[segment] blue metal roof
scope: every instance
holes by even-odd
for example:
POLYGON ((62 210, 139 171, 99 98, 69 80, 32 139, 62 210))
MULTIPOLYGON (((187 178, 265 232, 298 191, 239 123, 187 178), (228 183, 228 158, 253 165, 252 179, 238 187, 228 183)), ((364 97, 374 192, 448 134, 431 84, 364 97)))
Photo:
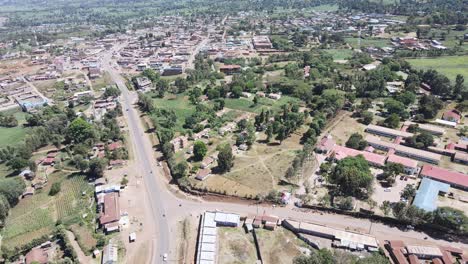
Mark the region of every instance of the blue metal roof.
POLYGON ((439 192, 443 192, 447 193, 451 185, 427 178, 423 178, 420 185, 415 198, 413 202, 413 205, 426 211, 434 211, 437 207, 436 203, 438 196, 439 192))

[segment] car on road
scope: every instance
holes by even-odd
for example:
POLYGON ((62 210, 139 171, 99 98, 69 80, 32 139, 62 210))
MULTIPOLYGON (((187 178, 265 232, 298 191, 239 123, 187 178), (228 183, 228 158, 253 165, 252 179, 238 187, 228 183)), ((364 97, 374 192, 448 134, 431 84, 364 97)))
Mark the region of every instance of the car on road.
POLYGON ((385 187, 384 192, 391 192, 391 188, 386 188, 385 187))
POLYGON ((164 255, 163 253, 163 261, 167 261, 168 255, 166 252, 164 255))

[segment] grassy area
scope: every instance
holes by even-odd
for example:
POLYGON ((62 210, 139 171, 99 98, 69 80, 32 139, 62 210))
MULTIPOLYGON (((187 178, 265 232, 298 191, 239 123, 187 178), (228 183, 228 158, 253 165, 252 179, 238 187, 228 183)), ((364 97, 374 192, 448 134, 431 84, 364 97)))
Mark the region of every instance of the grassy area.
POLYGON ((461 74, 464 76, 465 80, 468 79, 468 55, 463 56, 447 56, 431 58, 408 59, 407 61, 416 69, 421 69, 425 70, 430 69, 434 69, 445 75, 453 82, 454 82, 457 74, 461 74))
POLYGON ((185 119, 193 114, 195 110, 195 106, 189 102, 188 97, 184 94, 177 95, 171 95, 164 98, 154 98, 155 106, 158 108, 169 110, 173 110, 177 117, 177 125, 175 129, 179 131, 184 129, 182 127, 185 122, 185 119))
POLYGON ((347 59, 351 57, 353 53, 353 51, 349 49, 326 49, 328 50, 324 50, 331 55, 332 55, 333 59, 336 60, 343 60, 347 59))
POLYGON ((26 122, 26 118, 27 114, 18 109, 10 110, 3 112, 3 114, 8 115, 13 114, 18 121, 18 126, 10 128, 0 127, 0 148, 4 147, 9 145, 12 146, 16 145, 22 141, 26 135, 28 129, 21 126, 26 122))
MULTIPOLYGON (((371 38, 363 39, 361 37, 360 44, 361 42, 361 47, 371 47, 369 46, 377 47, 381 47, 390 46, 390 43, 388 39, 380 39, 374 38, 376 39, 371 38)), ((358 48, 359 46, 359 38, 355 37, 351 38, 345 38, 345 42, 349 44, 350 46, 354 48, 358 48)))
POLYGON ((85 176, 81 175, 67 175, 61 172, 50 174, 48 180, 48 185, 43 189, 38 191, 32 196, 21 200, 15 207, 11 209, 4 228, 1 234, 3 238, 3 246, 10 248, 20 246, 40 236, 50 234, 53 230, 57 221, 59 220, 66 225, 81 221, 82 214, 87 213, 87 220, 94 218, 94 209, 89 207, 90 198, 93 194, 91 186, 87 184, 85 176), (53 182, 61 182, 61 191, 55 196, 49 196, 48 193, 53 182), (82 196, 83 191, 87 194, 82 196))
POLYGON ((249 98, 238 98, 240 99, 229 98, 225 99, 225 107, 232 109, 256 113, 260 113, 262 109, 270 109, 274 111, 279 110, 282 105, 287 104, 291 102, 299 102, 299 100, 295 98, 287 96, 283 96, 278 100, 274 100, 266 98, 260 98, 258 104, 256 105, 253 104, 253 95, 249 98))

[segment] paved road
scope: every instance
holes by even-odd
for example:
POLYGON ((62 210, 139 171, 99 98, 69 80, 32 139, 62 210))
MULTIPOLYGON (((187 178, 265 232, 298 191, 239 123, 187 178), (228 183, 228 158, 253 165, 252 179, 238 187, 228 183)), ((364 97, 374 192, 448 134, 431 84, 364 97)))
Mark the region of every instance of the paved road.
POLYGON ((283 218, 290 218, 303 221, 307 221, 343 229, 354 230, 376 236, 381 241, 388 239, 402 239, 409 243, 423 244, 432 243, 443 244, 461 247, 468 251, 467 245, 460 243, 452 243, 432 238, 424 239, 427 235, 421 232, 412 231, 406 232, 399 229, 378 223, 373 223, 368 220, 349 217, 341 215, 314 213, 310 211, 302 211, 291 207, 282 207, 260 206, 252 204, 241 204, 224 202, 198 201, 194 199, 183 199, 171 192, 167 181, 162 175, 161 168, 157 166, 152 145, 146 134, 138 113, 133 107, 137 99, 137 94, 128 90, 124 80, 114 68, 110 66, 111 56, 109 52, 103 56, 103 65, 122 92, 122 104, 124 115, 128 123, 131 141, 135 148, 135 158, 141 169, 138 173, 142 175, 144 179, 148 197, 151 204, 154 227, 157 238, 153 246, 153 254, 151 263, 162 263, 162 254, 168 253, 170 260, 176 260, 174 249, 177 236, 175 226, 177 221, 190 214, 199 214, 207 210, 223 210, 243 214, 271 214, 283 218))
POLYGON ((171 254, 170 249, 173 248, 170 243, 171 241, 169 234, 169 227, 166 216, 166 211, 168 204, 164 202, 167 197, 162 197, 161 193, 167 189, 157 181, 158 177, 154 177, 155 172, 154 168, 157 167, 155 159, 153 159, 153 152, 152 145, 149 139, 145 134, 145 131, 140 121, 139 114, 134 108, 134 104, 137 100, 137 96, 134 92, 130 92, 127 88, 124 80, 116 70, 109 65, 110 59, 110 53, 103 58, 104 67, 109 73, 113 80, 122 92, 122 106, 125 118, 127 119, 131 141, 135 148, 135 160, 138 162, 141 169, 138 173, 143 176, 147 190, 148 198, 151 204, 154 228, 157 233, 157 241, 155 241, 153 250, 152 263, 161 263, 162 255, 166 253, 171 254))

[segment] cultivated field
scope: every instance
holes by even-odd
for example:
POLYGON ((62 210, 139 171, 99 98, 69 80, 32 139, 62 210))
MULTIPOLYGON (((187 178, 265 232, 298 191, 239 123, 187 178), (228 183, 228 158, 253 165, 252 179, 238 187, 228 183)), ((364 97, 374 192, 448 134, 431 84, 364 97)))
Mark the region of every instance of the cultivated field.
POLYGON ((465 80, 468 79, 468 54, 463 56, 446 56, 433 58, 429 58, 409 59, 407 60, 414 68, 419 69, 427 70, 428 69, 434 69, 443 74, 447 76, 453 83, 455 80, 457 74, 460 74, 464 76, 465 80))
POLYGON ((88 196, 92 194, 92 187, 88 185, 84 175, 67 175, 61 172, 49 174, 47 186, 44 189, 37 191, 34 195, 21 200, 18 205, 11 209, 2 233, 4 247, 12 248, 23 245, 34 239, 51 233, 55 227, 56 221, 60 220, 65 225, 81 221, 82 214, 88 213, 87 218, 94 218, 94 208, 89 209, 88 196), (55 196, 48 196, 51 185, 55 182, 61 182, 61 191, 55 196), (89 194, 82 197, 83 192, 89 194))

